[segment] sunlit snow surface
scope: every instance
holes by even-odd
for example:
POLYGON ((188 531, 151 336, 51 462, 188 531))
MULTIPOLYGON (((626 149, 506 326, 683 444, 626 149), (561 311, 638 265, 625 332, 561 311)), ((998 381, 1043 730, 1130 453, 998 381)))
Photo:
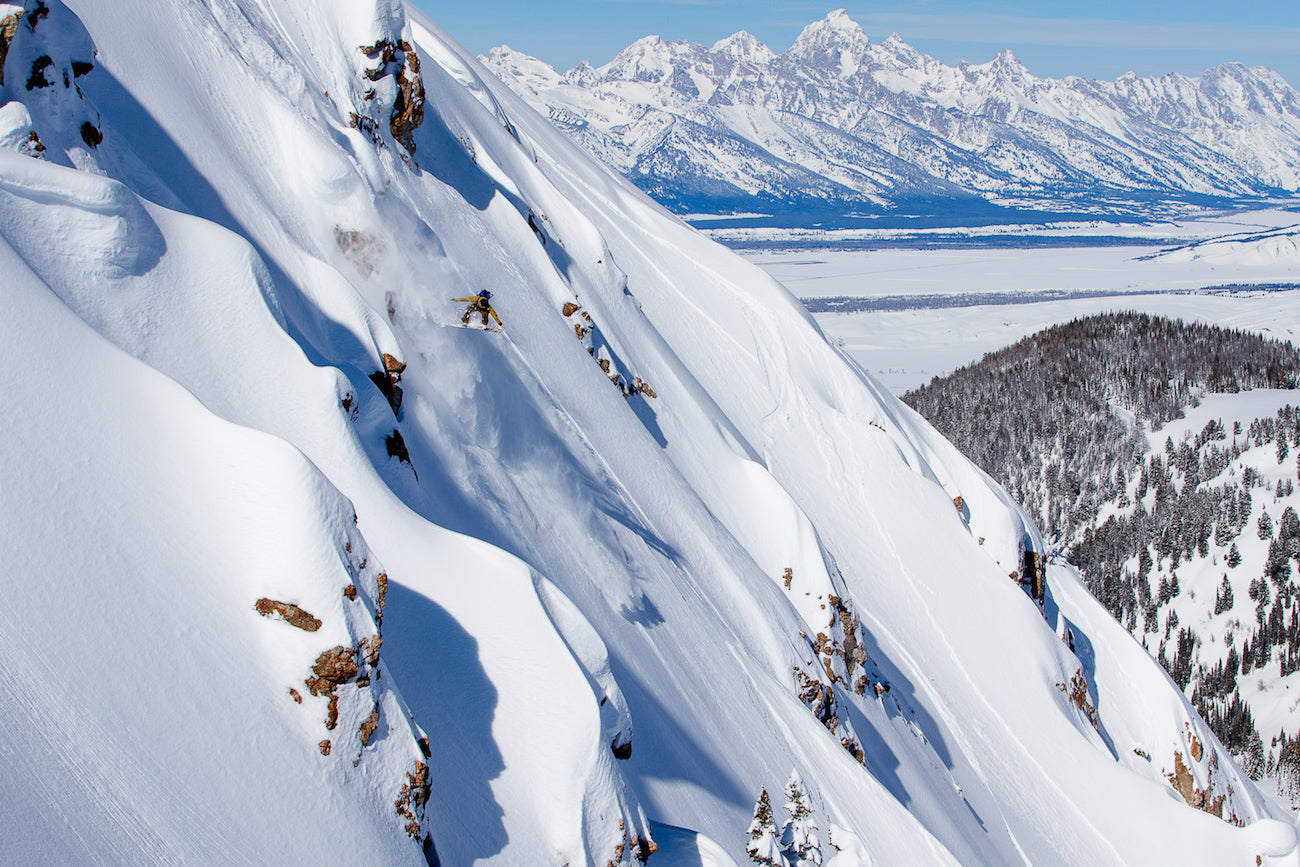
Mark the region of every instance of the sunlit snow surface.
POLYGON ((784 287, 671 216, 574 146, 506 90, 433 23, 389 0, 141 0, 127 16, 116 2, 49 0, 49 12, 12 44, 0 101, 1 392, 0 522, 8 556, 0 630, 0 797, 5 858, 18 862, 421 863, 419 835, 430 833, 444 864, 628 863, 653 827, 670 825, 664 848, 682 863, 742 862, 754 800, 798 771, 840 863, 1237 863, 1295 848, 1288 813, 1241 777, 1158 667, 1058 568, 1042 611, 1010 576, 1044 540, 1008 497, 878 382, 846 363, 784 287), (384 574, 383 662, 344 688, 334 729, 324 696, 301 694, 320 653, 377 635, 384 574), (1206 748, 1193 782, 1226 793, 1245 830, 1188 807, 1163 777, 1194 731, 1206 748), (418 55, 426 101, 413 158, 388 127, 400 43, 418 55), (506 329, 497 335, 459 328, 460 296, 489 287, 506 329), (865 655, 861 692, 814 648, 849 629, 865 655), (410 829, 400 791, 427 759, 430 789, 422 826, 410 829), (260 596, 294 602, 323 622, 315 632, 258 614, 260 596), (812 682, 836 698, 833 733, 798 694, 812 682), (378 388, 388 355, 405 363, 400 411, 378 388), (1098 725, 1060 685, 1086 678, 1098 725), (54 58, 49 86, 23 86, 43 56, 54 58), (565 303, 581 304, 594 328, 580 339, 565 303), (650 383, 656 396, 618 388, 613 376, 650 383), (1067 625, 1090 649, 1077 656, 1060 639, 1067 625))

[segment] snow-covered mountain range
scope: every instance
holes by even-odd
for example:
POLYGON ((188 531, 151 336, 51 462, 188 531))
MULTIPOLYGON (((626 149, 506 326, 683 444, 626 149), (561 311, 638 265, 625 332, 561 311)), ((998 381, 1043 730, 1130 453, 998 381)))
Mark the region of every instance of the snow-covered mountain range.
POLYGON ((1172 74, 1150 79, 1127 75, 1114 81, 1036 78, 1007 50, 988 63, 950 66, 920 53, 893 34, 876 44, 842 9, 806 27, 790 48, 779 55, 743 31, 708 47, 649 36, 629 46, 603 67, 583 64, 565 73, 504 46, 479 59, 574 140, 678 212, 717 213, 964 213, 974 216, 990 204, 1055 213, 1142 214, 1171 203, 1238 201, 1300 191, 1300 95, 1272 70, 1227 63, 1195 78, 1172 74))
POLYGON ((0 612, 0 796, 5 860, 15 863, 670 864, 744 861, 756 802, 798 778, 807 807, 784 850, 770 826, 752 826, 775 856, 801 849, 805 863, 1245 863, 1296 856, 1295 820, 1240 771, 1166 675, 1063 565, 1045 563, 1041 533, 996 484, 830 344, 786 289, 685 225, 555 130, 428 19, 394 0, 141 0, 129 12, 106 0, 0 2, 0 389, 0 532, 8 556, 0 612), (490 289, 502 332, 462 327, 463 298, 490 289))

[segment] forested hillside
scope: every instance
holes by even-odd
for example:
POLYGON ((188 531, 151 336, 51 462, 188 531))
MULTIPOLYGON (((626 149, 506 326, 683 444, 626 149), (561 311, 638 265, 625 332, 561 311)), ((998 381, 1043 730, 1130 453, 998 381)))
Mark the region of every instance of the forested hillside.
POLYGON ((1102 504, 1116 500, 1145 446, 1133 419, 1155 428, 1178 416, 1203 393, 1231 393, 1253 388, 1293 388, 1300 376, 1300 357, 1292 347, 1248 333, 1134 313, 1115 313, 1083 318, 1042 331, 910 393, 904 399, 941 430, 974 461, 1001 481, 1041 521, 1044 531, 1065 543, 1096 518, 1102 504))
POLYGON ((1299 468, 1290 451, 1300 445, 1300 409, 1289 405, 1257 418, 1241 407, 1232 418, 1211 417, 1202 424, 1172 424, 1209 394, 1235 394, 1251 389, 1294 389, 1300 360, 1294 347, 1245 332, 1120 312, 1081 319, 1040 332, 907 395, 905 399, 1023 502, 1068 559, 1081 570, 1092 593, 1156 656, 1252 777, 1272 776, 1284 796, 1300 796, 1300 716, 1271 697, 1300 666, 1300 594, 1292 578, 1292 560, 1300 562, 1300 520, 1294 485, 1299 468))

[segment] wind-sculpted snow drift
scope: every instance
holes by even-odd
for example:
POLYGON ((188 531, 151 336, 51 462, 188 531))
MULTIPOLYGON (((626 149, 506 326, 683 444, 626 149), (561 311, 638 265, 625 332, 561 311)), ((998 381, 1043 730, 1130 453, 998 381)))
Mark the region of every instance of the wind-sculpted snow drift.
POLYGON ((1038 532, 1006 495, 922 421, 832 348, 786 290, 672 217, 555 132, 432 23, 389 0, 142 0, 127 17, 112 3, 0 5, 7 48, 0 114, 0 265, 5 290, 3 529, 10 557, 0 624, 6 857, 15 861, 420 863, 607 864, 679 857, 742 860, 753 803, 797 771, 839 863, 1241 863, 1294 850, 1290 819, 1241 775, 1165 676, 1062 567, 1037 575, 1045 553, 1038 532), (456 298, 491 289, 504 333, 460 329, 456 298))

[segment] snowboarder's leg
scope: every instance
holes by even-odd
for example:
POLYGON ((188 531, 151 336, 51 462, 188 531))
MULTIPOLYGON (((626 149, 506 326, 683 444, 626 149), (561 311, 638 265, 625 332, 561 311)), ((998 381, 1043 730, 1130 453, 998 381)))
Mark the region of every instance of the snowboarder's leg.
POLYGON ((469 318, 471 314, 475 309, 474 305, 469 305, 466 309, 462 317, 462 324, 468 325, 469 318))
POLYGON ((489 323, 489 313, 485 310, 481 311, 482 326, 486 328, 489 323))

